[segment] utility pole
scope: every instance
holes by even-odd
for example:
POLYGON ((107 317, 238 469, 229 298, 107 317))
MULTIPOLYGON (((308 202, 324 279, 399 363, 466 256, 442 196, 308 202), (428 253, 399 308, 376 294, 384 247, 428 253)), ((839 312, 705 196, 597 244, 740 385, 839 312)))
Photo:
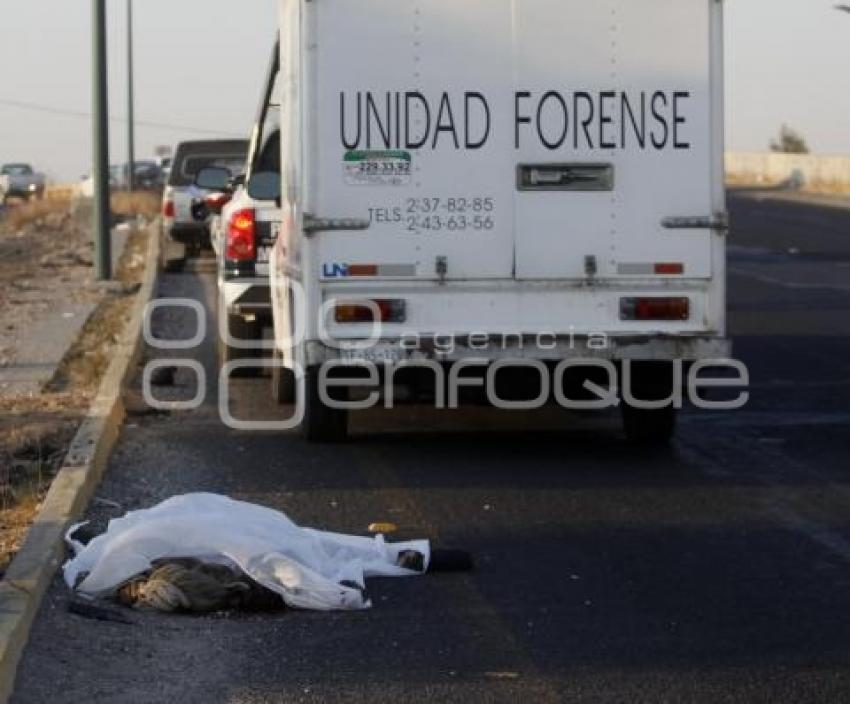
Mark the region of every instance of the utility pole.
POLYGON ((107 280, 111 278, 111 219, 109 169, 109 117, 108 94, 106 9, 104 0, 92 0, 92 138, 93 150, 92 173, 94 185, 93 234, 95 250, 96 275, 99 280, 107 280))
POLYGON ((134 95, 134 48, 133 15, 133 0, 127 0, 127 39, 128 87, 128 173, 127 188, 131 193, 135 188, 135 162, 134 95))

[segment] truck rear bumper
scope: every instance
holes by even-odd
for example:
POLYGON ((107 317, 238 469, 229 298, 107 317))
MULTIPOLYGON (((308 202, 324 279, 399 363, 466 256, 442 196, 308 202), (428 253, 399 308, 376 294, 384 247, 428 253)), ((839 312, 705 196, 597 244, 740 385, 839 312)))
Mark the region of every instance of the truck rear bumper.
POLYGON ((205 224, 199 223, 175 223, 166 227, 166 234, 172 241, 187 245, 193 245, 208 248, 211 246, 209 229, 205 224))
POLYGON ((460 337, 409 338, 396 340, 383 340, 363 349, 352 349, 347 344, 338 349, 319 341, 308 341, 305 346, 307 365, 315 365, 338 359, 361 360, 388 363, 410 360, 432 360, 442 362, 453 362, 472 359, 492 361, 530 359, 555 362, 567 359, 655 361, 693 361, 731 358, 732 344, 729 339, 715 336, 612 336, 580 337, 576 336, 542 337, 509 335, 491 336, 485 340, 484 336, 460 337))
POLYGON ((271 320, 272 316, 270 289, 267 279, 250 278, 246 279, 226 280, 220 281, 219 288, 222 302, 229 314, 248 316, 254 316, 263 320, 271 320))

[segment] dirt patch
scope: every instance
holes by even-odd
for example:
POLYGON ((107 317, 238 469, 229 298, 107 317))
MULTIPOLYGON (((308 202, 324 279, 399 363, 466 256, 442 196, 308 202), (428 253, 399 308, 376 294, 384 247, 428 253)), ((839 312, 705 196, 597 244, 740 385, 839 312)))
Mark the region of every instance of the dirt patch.
POLYGON ((87 409, 90 398, 87 394, 61 395, 48 394, 38 398, 0 400, 0 573, 4 570, 19 547, 34 516, 37 512, 56 473, 60 468, 80 421, 87 409))
POLYGON ((106 285, 94 283, 90 237, 91 210, 87 207, 71 207, 70 203, 42 202, 12 208, 0 222, 0 366, 14 361, 20 334, 58 303, 66 300, 92 302, 99 305, 47 388, 38 397, 0 397, 0 575, 14 556, 55 475, 61 467, 77 428, 85 415, 111 359, 111 350, 128 322, 145 271, 148 228, 132 232, 118 267, 116 280, 106 285))
POLYGON ((8 208, 0 220, 0 367, 12 365, 16 358, 17 346, 23 333, 44 316, 59 302, 98 303, 104 294, 92 281, 91 209, 87 207, 72 208, 69 203, 61 204, 46 201, 8 208))
POLYGON ((83 390, 94 393, 111 360, 111 351, 131 318, 134 301, 140 289, 145 269, 148 244, 148 231, 138 230, 131 234, 119 264, 114 285, 84 327, 79 338, 66 356, 54 379, 47 387, 47 392, 62 392, 83 390))

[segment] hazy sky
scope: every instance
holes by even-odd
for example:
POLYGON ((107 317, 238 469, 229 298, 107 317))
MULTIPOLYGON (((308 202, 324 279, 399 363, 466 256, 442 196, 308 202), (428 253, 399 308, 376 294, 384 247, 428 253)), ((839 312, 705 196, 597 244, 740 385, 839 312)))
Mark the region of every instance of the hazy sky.
MULTIPOLYGON (((832 0, 727 0, 727 131, 731 150, 762 150, 783 121, 801 130, 816 152, 850 154, 850 14, 836 12, 832 0)), ((255 111, 276 25, 276 0, 136 0, 137 119, 246 137, 255 111)), ((86 113, 90 110, 90 0, 0 0, 0 65, 4 76, 0 84, 0 161, 31 161, 57 179, 74 179, 89 171, 90 133, 88 119, 9 106, 8 101, 86 113)), ((111 111, 115 117, 125 116, 125 0, 107 0, 110 16, 111 111)), ((183 130, 139 126, 137 156, 151 156, 154 146, 205 135, 183 130)), ((125 159, 125 126, 119 122, 112 123, 113 163, 125 159)))

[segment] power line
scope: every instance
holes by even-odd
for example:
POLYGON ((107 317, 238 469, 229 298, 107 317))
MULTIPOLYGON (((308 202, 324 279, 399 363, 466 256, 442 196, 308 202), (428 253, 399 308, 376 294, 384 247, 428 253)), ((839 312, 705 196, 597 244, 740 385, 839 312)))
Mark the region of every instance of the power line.
MULTIPOLYGON (((84 119, 91 119, 91 112, 60 108, 39 104, 0 98, 0 105, 47 114, 84 119)), ((234 133, 218 130, 214 130, 167 123, 139 120, 135 120, 135 125, 153 129, 161 129, 224 137, 235 137, 234 133)), ((128 118, 111 116, 109 121, 126 123, 128 118)))

